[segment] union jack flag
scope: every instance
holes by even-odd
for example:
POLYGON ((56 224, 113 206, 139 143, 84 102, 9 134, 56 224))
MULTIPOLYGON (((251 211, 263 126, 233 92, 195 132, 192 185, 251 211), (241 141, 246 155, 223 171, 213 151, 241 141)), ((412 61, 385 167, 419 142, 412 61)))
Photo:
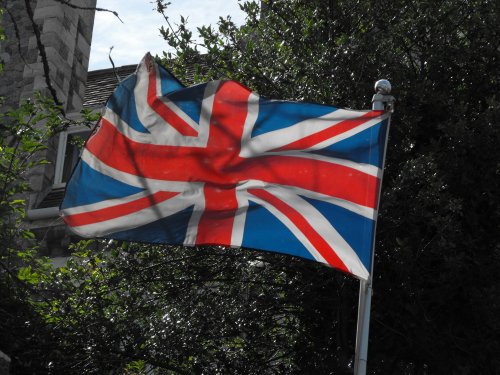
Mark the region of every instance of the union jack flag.
POLYGON ((367 279, 371 268, 373 240, 389 115, 381 111, 351 111, 324 105, 264 99, 236 81, 215 81, 186 88, 147 54, 134 73, 120 84, 108 101, 105 112, 86 144, 67 187, 60 212, 68 226, 77 234, 84 237, 101 237, 131 241, 193 245, 211 244, 258 249, 288 254, 322 262, 362 279, 367 279))

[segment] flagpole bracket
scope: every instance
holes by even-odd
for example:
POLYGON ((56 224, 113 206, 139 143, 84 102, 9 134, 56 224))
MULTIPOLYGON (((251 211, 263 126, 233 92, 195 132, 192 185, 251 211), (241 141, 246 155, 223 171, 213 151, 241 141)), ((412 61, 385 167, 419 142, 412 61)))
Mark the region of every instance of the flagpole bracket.
POLYGON ((394 112, 394 106, 395 98, 390 94, 392 87, 390 82, 386 79, 380 79, 375 84, 375 93, 372 99, 372 110, 379 110, 386 111, 392 113, 394 112))

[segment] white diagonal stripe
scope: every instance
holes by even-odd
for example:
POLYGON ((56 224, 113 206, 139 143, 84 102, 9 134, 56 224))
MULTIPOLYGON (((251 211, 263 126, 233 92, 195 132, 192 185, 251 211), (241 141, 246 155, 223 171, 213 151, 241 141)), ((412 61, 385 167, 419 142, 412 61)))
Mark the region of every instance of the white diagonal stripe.
POLYGON ((77 234, 85 237, 92 236, 100 237, 117 232, 134 229, 172 215, 185 209, 193 205, 192 200, 186 199, 183 195, 179 195, 172 198, 130 214, 108 220, 86 225, 71 227, 71 230, 77 234))
MULTIPOLYGON (((242 144, 241 156, 246 157, 257 156, 272 150, 280 148, 314 134, 335 126, 339 123, 346 120, 355 120, 362 116, 369 111, 354 111, 339 109, 338 110, 317 118, 309 119, 300 122, 286 128, 275 130, 252 138, 248 138, 246 142, 242 144)), ((310 151, 324 148, 348 138, 381 122, 388 115, 384 114, 375 118, 368 119, 363 123, 350 130, 334 136, 301 151, 310 151)))
MULTIPOLYGON (((315 230, 328 244, 353 275, 365 280, 369 277, 369 273, 355 252, 324 216, 313 206, 303 199, 292 192, 280 187, 269 187, 267 191, 281 200, 285 202, 294 202, 293 208, 301 214, 307 221, 313 225, 315 230)), ((248 199, 256 202, 262 205, 270 211, 291 230, 291 231, 311 253, 315 259, 321 262, 326 263, 324 259, 301 231, 282 213, 267 202, 250 194, 248 199)))
POLYGON ((343 208, 371 220, 376 220, 378 210, 349 201, 335 197, 330 196, 311 190, 300 188, 293 186, 287 186, 269 183, 258 180, 248 180, 240 182, 236 189, 238 194, 239 192, 243 192, 250 189, 263 189, 267 190, 271 187, 282 189, 286 189, 292 192, 296 195, 304 196, 305 197, 323 201, 343 208))
POLYGON ((106 120, 117 129, 117 131, 133 141, 144 144, 158 144, 158 142, 155 143, 156 139, 152 137, 150 133, 146 133, 140 132, 134 129, 125 121, 117 114, 110 108, 106 108, 103 118, 106 120))
POLYGON ((67 208, 61 210, 63 216, 66 216, 95 211, 106 208, 109 208, 134 201, 151 195, 155 193, 150 191, 143 191, 138 193, 123 197, 110 199, 89 204, 67 208))
POLYGON ((270 212, 286 226, 290 231, 306 248, 311 254, 316 261, 323 263, 328 264, 327 262, 306 237, 287 216, 266 201, 247 192, 243 192, 239 194, 242 200, 244 196, 247 201, 252 201, 264 207, 270 212))
MULTIPOLYGON (((198 124, 181 109, 167 97, 158 97, 164 104, 181 118, 191 127, 198 132, 198 136, 186 136, 181 134, 172 126, 158 115, 149 105, 147 101, 147 95, 149 80, 149 74, 144 58, 138 68, 136 73, 137 77, 134 93, 137 115, 140 121, 143 125, 150 133, 151 139, 144 143, 182 146, 205 147, 208 140, 210 115, 212 110, 213 100, 219 81, 215 81, 209 82, 206 86, 202 106, 202 112, 200 118, 200 124, 198 124)), ((155 72, 157 76, 157 85, 161 85, 158 68, 155 72)), ((157 92, 162 89, 157 87, 157 92)))
POLYGON ((161 191, 159 190, 174 192, 182 192, 190 189, 194 186, 198 185, 203 186, 203 183, 186 182, 170 181, 146 178, 118 170, 104 163, 85 148, 82 153, 81 160, 88 164, 93 169, 103 174, 116 180, 132 186, 145 189, 151 191, 161 191))
MULTIPOLYGON (((207 84, 205 88, 203 100, 201 104, 200 125, 197 124, 198 136, 194 137, 190 137, 184 136, 177 132, 174 134, 169 133, 168 128, 164 127, 159 134, 146 133, 140 132, 134 129, 110 108, 106 108, 103 118, 107 120, 112 125, 122 134, 133 141, 144 144, 161 145, 171 145, 197 147, 206 147, 208 140, 210 119, 213 105, 214 97, 220 81, 212 81, 207 84)), ((190 117, 177 107, 179 114, 185 117, 190 117)), ((163 121, 157 114, 155 117, 159 121, 163 121)), ((151 127, 147 129, 151 132, 151 127)))
POLYGON ((285 151, 279 152, 269 152, 264 155, 269 156, 274 156, 272 155, 281 156, 298 157, 300 158, 314 160, 344 166, 369 175, 380 178, 382 174, 382 170, 376 166, 371 164, 355 162, 347 159, 338 158, 317 154, 309 153, 301 151, 285 151))

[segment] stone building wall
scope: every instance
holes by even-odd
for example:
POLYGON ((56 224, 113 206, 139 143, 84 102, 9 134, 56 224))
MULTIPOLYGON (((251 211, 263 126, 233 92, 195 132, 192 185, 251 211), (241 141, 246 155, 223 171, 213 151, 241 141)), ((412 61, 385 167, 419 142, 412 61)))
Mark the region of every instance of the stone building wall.
MULTIPOLYGON (((57 0, 11 0, 1 3, 6 10, 0 20, 8 38, 0 43, 0 58, 4 64, 4 70, 0 75, 0 96, 5 97, 4 105, 0 110, 5 110, 9 107, 17 107, 20 101, 33 96, 34 91, 38 91, 47 96, 51 96, 46 76, 48 70, 49 81, 67 115, 72 116, 81 110, 85 92, 95 11, 96 0, 82 0, 70 2, 84 9, 77 9, 57 0), (40 41, 44 45, 41 53, 36 34, 40 36, 40 41), (47 58, 44 67, 42 56, 47 58)), ((58 136, 49 142, 43 157, 52 163, 32 169, 28 180, 33 191, 27 197, 27 214, 37 209, 39 205, 53 190, 54 175, 57 156, 58 136)), ((57 213, 52 213, 46 217, 27 218, 27 224, 44 240, 42 246, 46 255, 59 255, 64 247, 61 243, 65 236, 65 227, 57 219, 57 213)))
POLYGON ((20 96, 24 86, 29 84, 32 79, 23 80, 24 67, 27 66, 29 61, 35 61, 37 57, 32 50, 31 57, 28 53, 28 48, 29 36, 33 33, 31 23, 25 9, 24 2, 20 1, 6 3, 6 11, 3 15, 1 22, 6 34, 6 40, 0 42, 0 59, 4 64, 4 71, 0 76, 0 96, 5 98, 5 105, 8 107, 15 107, 19 102, 20 96))
MULTIPOLYGON (((6 104, 16 106, 20 99, 32 96, 34 91, 41 91, 45 96, 49 94, 44 68, 35 33, 39 32, 47 59, 50 81, 56 93, 66 112, 78 111, 82 106, 88 67, 93 24, 95 10, 88 10, 76 9, 55 0, 31 0, 27 3, 21 0, 6 2, 6 10, 2 21, 8 38, 0 44, 0 58, 4 61, 5 67, 4 72, 0 78, 0 95, 7 98, 6 104), (33 13, 33 20, 28 16, 33 13)), ((90 8, 96 7, 96 0, 82 0, 76 3, 81 7, 90 8)))

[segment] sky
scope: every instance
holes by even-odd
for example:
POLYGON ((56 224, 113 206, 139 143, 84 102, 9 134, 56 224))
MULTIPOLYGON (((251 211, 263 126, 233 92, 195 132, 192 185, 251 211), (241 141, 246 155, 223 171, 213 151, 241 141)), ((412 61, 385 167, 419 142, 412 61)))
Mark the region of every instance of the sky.
MULTIPOLYGON (((111 56, 116 66, 138 64, 147 51, 160 55, 169 47, 160 35, 159 28, 166 24, 162 16, 154 10, 154 0, 97 0, 97 7, 116 11, 123 23, 119 19, 109 12, 96 12, 90 56, 89 70, 103 69, 112 67, 108 57, 110 47, 114 47, 111 56)), ((239 8, 237 0, 170 0, 171 4, 167 9, 167 14, 171 23, 178 23, 181 15, 188 18, 188 26, 196 36, 196 27, 209 24, 216 25, 219 16, 231 15, 232 19, 238 24, 242 24, 244 20, 244 14, 239 8)))

